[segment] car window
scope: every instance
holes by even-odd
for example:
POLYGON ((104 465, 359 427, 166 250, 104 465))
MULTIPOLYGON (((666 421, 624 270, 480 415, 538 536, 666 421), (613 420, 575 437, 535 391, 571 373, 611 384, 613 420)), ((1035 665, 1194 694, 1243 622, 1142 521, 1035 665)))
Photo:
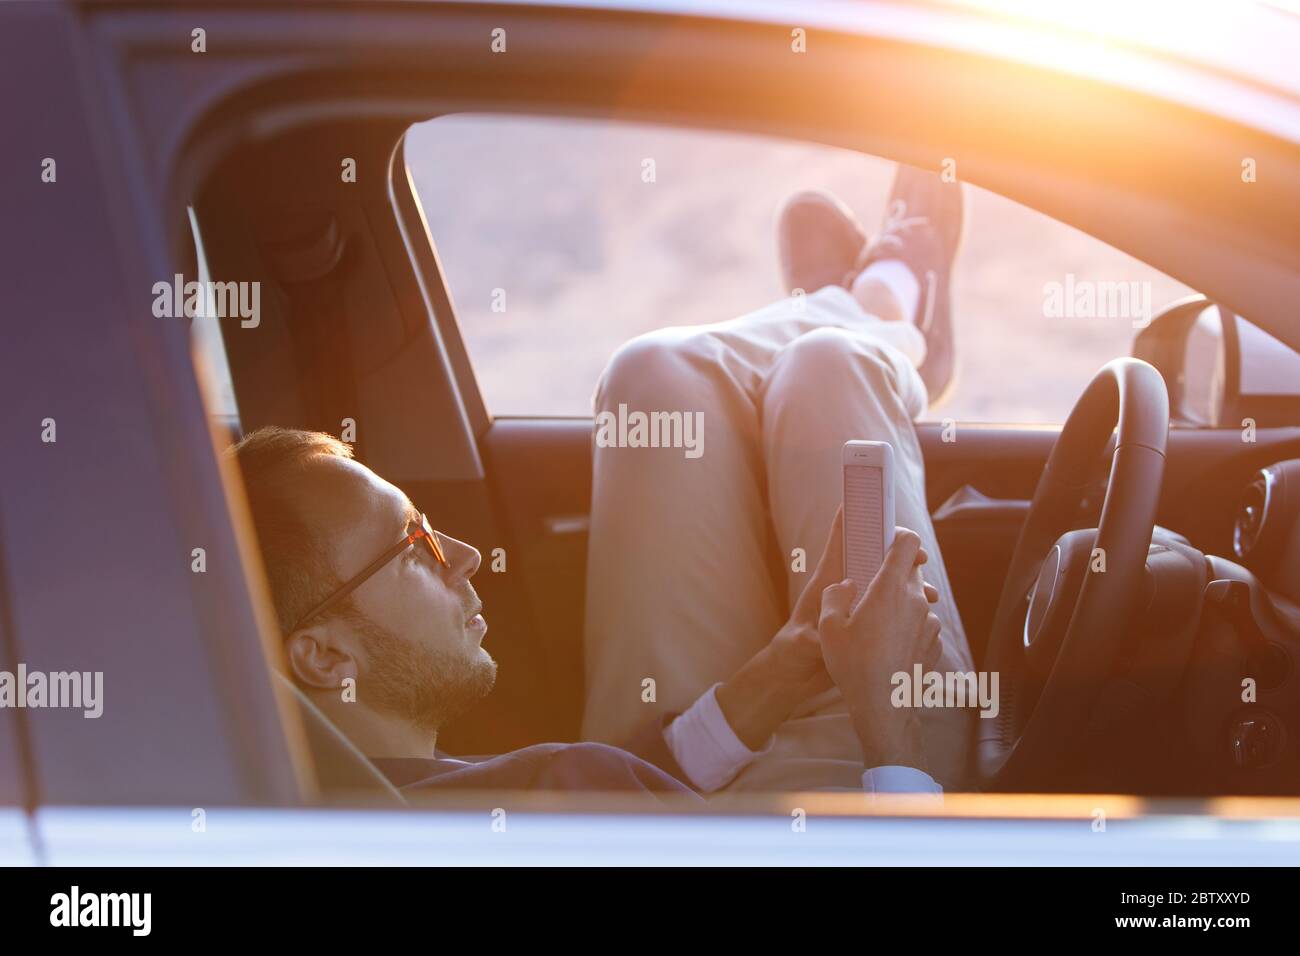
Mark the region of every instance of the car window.
MULTIPOLYGON (((775 138, 617 122, 506 116, 453 115, 418 124, 407 133, 406 159, 448 282, 468 352, 488 409, 495 415, 587 415, 598 374, 614 350, 629 337, 657 327, 717 322, 758 308, 780 297, 774 225, 780 201, 800 189, 826 189, 841 197, 871 233, 879 227, 896 165, 849 150, 775 138)), ((955 389, 927 418, 1017 423, 1062 421, 1095 371, 1110 358, 1129 354, 1133 336, 1164 305, 1191 290, 1097 239, 1002 197, 967 185, 967 228, 954 282, 958 370, 955 389)))

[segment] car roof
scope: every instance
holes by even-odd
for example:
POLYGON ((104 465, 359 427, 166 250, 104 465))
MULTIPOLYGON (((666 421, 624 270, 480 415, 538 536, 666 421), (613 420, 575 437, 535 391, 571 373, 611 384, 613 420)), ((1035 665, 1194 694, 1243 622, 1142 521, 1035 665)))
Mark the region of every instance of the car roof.
POLYGON ((1300 71, 1295 65, 1300 43, 1300 3, 1217 0, 1094 0, 1084 4, 1049 0, 812 0, 796 4, 769 0, 583 0, 522 0, 521 6, 637 11, 826 29, 978 54, 1100 81, 1190 106, 1300 144, 1300 71))

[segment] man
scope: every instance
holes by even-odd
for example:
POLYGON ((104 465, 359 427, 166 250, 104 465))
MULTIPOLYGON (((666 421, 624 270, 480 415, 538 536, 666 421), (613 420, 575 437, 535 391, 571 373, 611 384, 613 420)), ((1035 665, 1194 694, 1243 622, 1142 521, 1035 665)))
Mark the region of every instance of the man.
MULTIPOLYGON (((432 529, 402 492, 351 458, 349 446, 323 433, 263 427, 235 446, 284 642, 285 665, 292 680, 398 787, 683 791, 694 784, 675 757, 709 729, 675 720, 650 722, 633 745, 646 759, 603 744, 544 744, 477 762, 457 760, 437 751, 438 730, 492 689, 497 666, 481 644, 488 628, 470 580, 481 563, 477 549, 432 529)), ((792 704, 829 685, 834 673, 860 697, 864 750, 876 760, 923 767, 916 739, 900 737, 903 720, 878 720, 881 702, 889 697, 885 668, 909 666, 938 634, 937 620, 926 618, 929 599, 917 569, 927 558, 914 534, 901 529, 883 571, 855 614, 849 616, 838 564, 839 521, 806 598, 787 626, 718 692, 735 703, 728 716, 745 735, 767 733, 771 702, 786 695, 792 704), (824 667, 817 615, 830 649, 824 667), (818 602, 824 584, 828 599, 818 602)), ((884 775, 872 788, 887 789, 896 777, 884 775)))
MULTIPOLYGON (((434 531, 402 492, 352 459, 348 446, 323 434, 272 428, 253 432, 236 447, 281 629, 289 674, 330 719, 399 786, 423 789, 446 787, 678 790, 685 784, 705 792, 725 787, 797 709, 839 687, 836 698, 856 739, 856 778, 846 785, 874 790, 938 788, 924 772, 926 743, 914 714, 888 708, 888 676, 922 659, 931 664, 939 657, 940 618, 928 612, 940 593, 922 580, 920 569, 930 558, 917 535, 901 529, 884 567, 857 610, 849 613, 841 578, 839 519, 833 519, 821 560, 795 596, 793 611, 726 674, 672 712, 659 708, 639 715, 618 738, 651 762, 605 744, 545 744, 482 761, 458 761, 437 751, 437 731, 492 688, 496 666, 482 645, 486 624, 470 581, 480 562, 473 547, 434 531)), ((877 280, 868 261, 859 278, 867 289, 877 280)), ((821 785, 814 777, 787 784, 792 789, 821 785)), ((608 487, 608 464, 603 478, 597 455, 597 488, 608 487)), ((611 543, 593 534, 593 553, 611 543)), ((838 249, 818 250, 823 264, 838 249)), ((608 501, 595 512, 608 520, 608 501)), ((837 483, 838 458, 829 479, 837 483)), ((688 587, 684 600, 700 599, 688 587)))
MULTIPOLYGON (((778 632, 811 586, 803 557, 819 553, 841 499, 841 450, 845 440, 887 440, 896 454, 896 522, 917 532, 930 559, 923 570, 938 599, 933 610, 943 629, 939 670, 969 672, 973 667, 926 505, 923 459, 912 423, 951 382, 953 367, 950 279, 964 221, 960 186, 914 168, 899 167, 882 230, 871 242, 844 206, 826 195, 804 194, 787 203, 778 232, 787 299, 748 315, 715 325, 659 329, 627 343, 611 359, 596 390, 595 411, 680 411, 702 417, 707 440, 702 458, 655 448, 595 448, 585 632, 586 692, 583 739, 627 741, 651 712, 691 714, 712 695, 731 717, 726 683, 778 632), (644 702, 640 688, 653 679, 656 701, 644 702)), ((711 720, 716 746, 687 758, 689 776, 740 791, 859 787, 863 761, 852 702, 840 684, 794 705, 789 696, 775 698, 761 727, 728 736, 711 720)), ((972 729, 970 712, 939 708, 920 713, 925 750, 938 783, 951 787, 964 783, 972 729)))

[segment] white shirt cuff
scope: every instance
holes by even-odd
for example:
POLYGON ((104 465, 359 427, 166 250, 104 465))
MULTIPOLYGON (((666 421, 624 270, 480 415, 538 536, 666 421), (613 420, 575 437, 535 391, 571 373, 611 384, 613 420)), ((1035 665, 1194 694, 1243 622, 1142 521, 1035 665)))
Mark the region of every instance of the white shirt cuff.
POLYGON ((691 707, 676 717, 664 731, 665 740, 674 758, 693 786, 701 792, 713 792, 725 786, 750 762, 770 749, 771 741, 762 751, 751 751, 737 736, 727 721, 716 699, 716 691, 720 684, 716 684, 695 701, 691 707))
POLYGON ((887 765, 869 769, 864 772, 862 778, 863 791, 869 794, 925 794, 942 796, 943 792, 942 787, 928 774, 916 768, 898 765, 887 765))

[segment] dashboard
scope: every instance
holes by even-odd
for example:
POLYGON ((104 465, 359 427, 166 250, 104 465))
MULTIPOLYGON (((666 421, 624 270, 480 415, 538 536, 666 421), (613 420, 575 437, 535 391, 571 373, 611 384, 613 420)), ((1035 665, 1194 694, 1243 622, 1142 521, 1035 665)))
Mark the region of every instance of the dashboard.
POLYGON ((1233 528, 1233 548, 1236 559, 1249 568, 1269 591, 1282 595, 1292 602, 1300 603, 1300 458, 1271 464, 1259 470, 1245 488, 1239 502, 1233 528))
POLYGON ((1196 647, 1189 670, 1185 712, 1205 790, 1214 793, 1300 794, 1300 695, 1295 688, 1300 678, 1300 458, 1264 466, 1249 479, 1239 496, 1233 527, 1233 559, 1207 556, 1210 571, 1196 647))

